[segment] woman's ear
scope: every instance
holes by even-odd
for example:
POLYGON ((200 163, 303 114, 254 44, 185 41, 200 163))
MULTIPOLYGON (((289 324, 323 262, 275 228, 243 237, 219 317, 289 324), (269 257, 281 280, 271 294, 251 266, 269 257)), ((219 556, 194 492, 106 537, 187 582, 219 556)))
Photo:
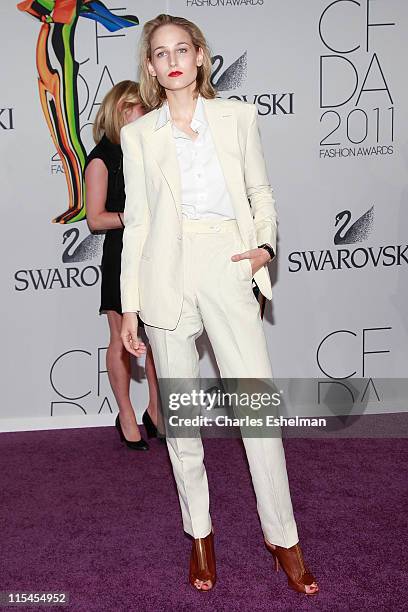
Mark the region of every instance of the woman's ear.
POLYGON ((201 47, 200 46, 197 52, 197 67, 199 67, 203 65, 203 51, 201 47))
POLYGON ((156 77, 156 73, 152 64, 150 60, 151 59, 147 59, 147 68, 149 73, 152 77, 156 77))

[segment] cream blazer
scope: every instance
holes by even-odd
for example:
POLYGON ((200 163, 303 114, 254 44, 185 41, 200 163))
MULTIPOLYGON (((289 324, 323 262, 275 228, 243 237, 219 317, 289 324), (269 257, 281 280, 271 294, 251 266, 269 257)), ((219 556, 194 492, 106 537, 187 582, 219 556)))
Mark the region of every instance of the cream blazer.
MULTIPOLYGON (((175 143, 170 122, 156 130, 159 110, 153 110, 135 121, 123 127, 120 132, 126 195, 121 272, 121 299, 123 312, 139 312, 142 320, 149 325, 166 329, 175 329, 181 312, 183 293, 181 186, 175 143)), ((203 99, 204 109, 233 206, 240 233, 246 250, 254 248, 263 243, 269 243, 276 253, 276 212, 272 189, 269 183, 257 122, 257 110, 254 104, 228 99, 203 99)), ((260 290, 267 299, 272 299, 272 289, 267 265, 253 275, 260 290)))

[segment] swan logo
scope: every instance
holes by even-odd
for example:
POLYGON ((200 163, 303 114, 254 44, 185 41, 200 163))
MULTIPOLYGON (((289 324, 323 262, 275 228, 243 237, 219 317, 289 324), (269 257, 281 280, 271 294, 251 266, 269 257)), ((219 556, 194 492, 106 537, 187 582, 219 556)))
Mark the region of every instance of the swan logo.
POLYGON ((348 210, 344 210, 338 213, 335 218, 335 227, 340 226, 334 236, 334 244, 350 244, 363 241, 363 240, 367 239, 372 230, 374 215, 374 205, 370 208, 347 228, 351 220, 351 212, 348 210))
POLYGON ((217 54, 211 58, 213 68, 210 80, 212 85, 219 91, 223 91, 234 90, 241 86, 246 79, 247 75, 247 51, 246 51, 229 66, 223 70, 224 64, 224 59, 222 55, 217 54))
POLYGON ((75 246, 79 238, 79 230, 75 226, 63 232, 63 245, 66 245, 62 255, 62 259, 63 263, 80 262, 96 257, 100 252, 103 243, 104 235, 102 234, 89 234, 76 246, 75 246))
MULTIPOLYGON (((211 58, 213 67, 211 78, 212 85, 220 92, 236 90, 243 84, 247 76, 247 50, 242 55, 237 58, 233 63, 224 69, 224 59, 222 55, 217 54, 211 58)), ((228 96, 229 99, 235 99, 256 104, 258 108, 258 114, 262 116, 269 115, 286 114, 294 114, 294 92, 288 92, 286 93, 271 93, 232 95, 228 96)))
MULTIPOLYGON (((382 267, 400 266, 408 264, 408 244, 388 245, 378 246, 359 246, 353 249, 347 248, 300 251, 291 252, 288 257, 289 264, 288 268, 289 272, 336 270, 353 268, 358 269, 370 266, 375 268, 382 267)), ((374 206, 372 206, 352 223, 352 212, 344 209, 335 215, 334 226, 337 230, 334 235, 333 241, 335 245, 348 245, 363 242, 368 239, 372 231, 374 220, 374 206)))
MULTIPOLYGON (((63 289, 79 287, 90 287, 96 285, 100 279, 100 265, 88 265, 83 267, 69 266, 62 268, 43 268, 19 270, 14 275, 15 284, 14 289, 18 291, 34 290, 63 289)), ((104 234, 89 234, 80 241, 80 230, 76 227, 71 227, 63 232, 62 237, 63 252, 61 258, 63 264, 81 263, 100 256, 104 238, 104 234)))

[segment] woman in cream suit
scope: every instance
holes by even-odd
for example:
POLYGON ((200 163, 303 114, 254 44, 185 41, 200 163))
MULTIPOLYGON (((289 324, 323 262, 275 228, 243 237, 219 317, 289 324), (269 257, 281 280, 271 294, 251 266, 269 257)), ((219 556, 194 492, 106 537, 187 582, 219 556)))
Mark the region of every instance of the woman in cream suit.
MULTIPOLYGON (((274 255, 276 240, 276 215, 272 191, 268 179, 258 130, 256 106, 238 101, 217 99, 210 83, 211 57, 204 36, 196 25, 183 18, 160 15, 145 24, 142 35, 140 65, 140 95, 151 112, 121 129, 126 195, 122 257, 121 294, 123 315, 122 340, 130 354, 141 356, 147 349, 138 337, 137 313, 143 321, 151 345, 159 379, 196 379, 199 375, 199 359, 195 341, 206 328, 222 378, 272 379, 272 372, 258 304, 252 290, 253 277, 265 298, 272 298, 271 284, 266 264, 274 255)), ((318 592, 317 582, 304 564, 291 502, 282 442, 279 437, 245 437, 243 441, 249 463, 265 545, 287 574, 289 586, 300 592, 314 594, 318 592)), ((216 581, 214 532, 209 511, 209 495, 201 437, 167 436, 167 443, 178 491, 184 529, 192 538, 189 576, 190 584, 202 591, 211 589, 216 581)))

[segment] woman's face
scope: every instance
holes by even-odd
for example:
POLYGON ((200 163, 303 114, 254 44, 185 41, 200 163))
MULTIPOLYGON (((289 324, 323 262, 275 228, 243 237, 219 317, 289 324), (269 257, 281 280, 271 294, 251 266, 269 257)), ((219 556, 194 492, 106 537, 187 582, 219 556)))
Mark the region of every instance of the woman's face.
POLYGON ((148 70, 151 75, 157 77, 160 84, 167 90, 175 91, 183 89, 195 82, 197 75, 197 67, 203 64, 203 53, 201 47, 197 52, 193 44, 189 33, 182 27, 171 24, 167 24, 156 29, 151 39, 150 48, 151 58, 148 62, 148 70))
POLYGON ((124 115, 125 126, 126 125, 134 121, 140 117, 141 116, 145 114, 145 110, 143 106, 140 104, 136 104, 131 107, 125 110, 124 115))

